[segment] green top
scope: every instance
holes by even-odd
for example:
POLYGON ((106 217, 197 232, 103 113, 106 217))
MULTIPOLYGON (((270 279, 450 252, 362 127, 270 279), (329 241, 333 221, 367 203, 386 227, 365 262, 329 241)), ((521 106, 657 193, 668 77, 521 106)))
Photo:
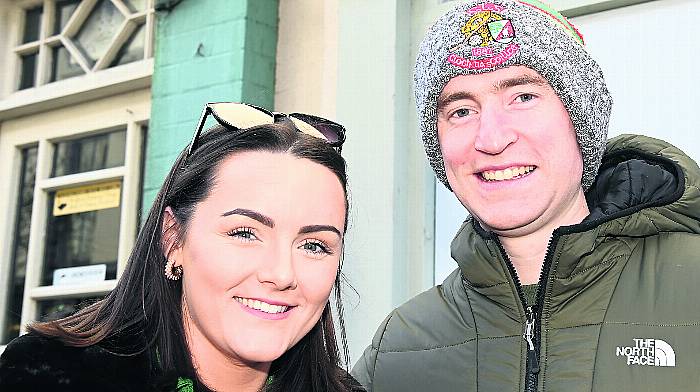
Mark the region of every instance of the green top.
POLYGON ((538 284, 533 284, 531 285, 523 285, 522 288, 526 303, 527 306, 532 306, 534 305, 536 301, 536 297, 538 288, 538 284))
POLYGON ((194 392, 193 383, 191 379, 183 377, 179 377, 178 380, 176 387, 177 392, 194 392))
MULTIPOLYGON (((184 377, 179 377, 176 386, 176 391, 179 392, 194 392, 193 382, 191 379, 184 377)), ((266 381, 266 385, 270 385, 274 377, 270 376, 269 376, 266 381)))

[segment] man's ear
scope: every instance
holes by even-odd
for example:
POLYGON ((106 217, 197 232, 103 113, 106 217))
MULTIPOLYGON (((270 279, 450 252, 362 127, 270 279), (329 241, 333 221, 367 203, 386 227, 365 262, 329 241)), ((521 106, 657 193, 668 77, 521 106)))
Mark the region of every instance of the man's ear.
POLYGON ((181 255, 181 249, 180 226, 171 207, 169 206, 164 209, 162 218, 161 235, 161 247, 164 256, 169 262, 173 262, 175 266, 179 266, 182 264, 181 255))

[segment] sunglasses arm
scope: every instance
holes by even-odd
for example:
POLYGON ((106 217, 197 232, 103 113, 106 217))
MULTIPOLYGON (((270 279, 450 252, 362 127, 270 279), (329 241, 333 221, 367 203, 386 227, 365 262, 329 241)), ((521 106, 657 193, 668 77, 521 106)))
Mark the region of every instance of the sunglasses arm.
POLYGON ((188 157, 195 148, 196 148, 195 144, 199 137, 203 128, 207 118, 211 112, 211 108, 207 105, 202 112, 196 130, 190 143, 187 155, 188 157))

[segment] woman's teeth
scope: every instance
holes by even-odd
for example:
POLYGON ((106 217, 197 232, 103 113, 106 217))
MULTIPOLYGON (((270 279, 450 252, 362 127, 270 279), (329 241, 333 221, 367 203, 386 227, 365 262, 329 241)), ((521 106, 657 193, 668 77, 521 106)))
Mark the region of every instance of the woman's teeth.
POLYGON ((238 297, 234 297, 235 300, 247 307, 267 313, 271 313, 272 314, 286 312, 289 308, 289 306, 274 305, 261 301, 238 297))
POLYGON ((498 181, 509 180, 529 173, 535 170, 535 166, 520 166, 518 167, 513 167, 507 168, 503 170, 487 171, 481 172, 482 178, 488 181, 498 181))

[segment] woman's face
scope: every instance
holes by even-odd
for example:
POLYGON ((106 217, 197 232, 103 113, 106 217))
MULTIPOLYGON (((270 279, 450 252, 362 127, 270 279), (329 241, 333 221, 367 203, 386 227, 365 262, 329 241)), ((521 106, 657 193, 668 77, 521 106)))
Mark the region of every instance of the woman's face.
POLYGON ((318 321, 328 300, 337 273, 342 247, 346 209, 344 191, 336 175, 320 164, 283 153, 259 152, 246 152, 232 155, 222 162, 209 196, 196 206, 183 243, 170 255, 183 268, 184 318, 190 348, 197 360, 198 353, 205 357, 222 354, 231 359, 245 363, 272 362, 297 343, 318 321))

